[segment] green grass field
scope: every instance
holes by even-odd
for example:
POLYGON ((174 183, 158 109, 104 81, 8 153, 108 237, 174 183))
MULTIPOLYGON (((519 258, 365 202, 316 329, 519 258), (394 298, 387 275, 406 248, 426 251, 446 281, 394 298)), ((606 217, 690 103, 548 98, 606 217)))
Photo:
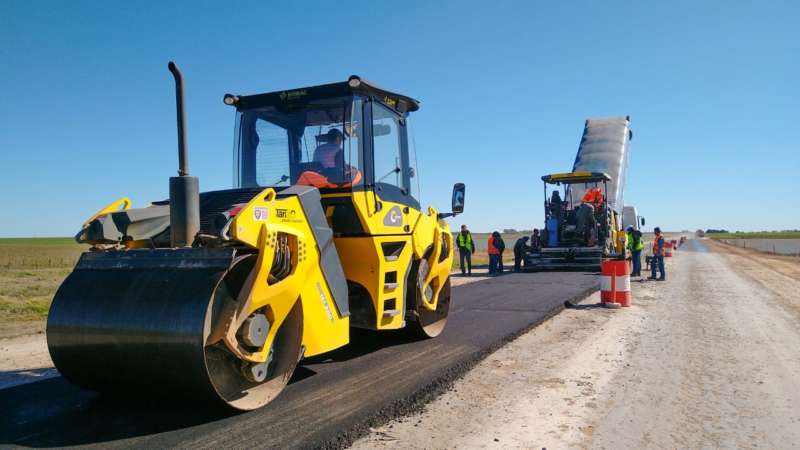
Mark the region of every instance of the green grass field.
MULTIPOLYGON (((46 318, 53 295, 63 280, 71 271, 81 253, 86 250, 87 246, 78 244, 71 238, 0 238, 0 322, 40 321, 46 318)), ((487 242, 489 233, 475 233, 476 252, 473 256, 473 266, 488 265, 487 242)), ((506 245, 504 260, 507 266, 513 265, 513 245, 522 234, 502 234, 506 245)), ((458 252, 456 250, 453 270, 460 269, 458 252)))
MULTIPOLYGON (((488 265, 488 255, 487 250, 489 233, 472 233, 473 239, 476 245, 476 251, 472 256, 472 263, 473 267, 477 266, 488 265)), ((506 246, 506 249, 503 254, 503 259, 505 267, 513 267, 513 247, 518 238, 525 236, 530 234, 514 233, 502 233, 501 235, 506 246)), ((454 255, 453 270, 460 270, 460 260, 457 248, 454 255)))
POLYGON ((32 321, 46 318, 50 303, 57 288, 73 267, 79 256, 87 247, 76 243, 72 238, 0 238, 0 322, 32 321))
POLYGON ((744 232, 722 233, 707 233, 705 236, 709 238, 722 239, 800 239, 800 231, 761 231, 759 232, 744 232))

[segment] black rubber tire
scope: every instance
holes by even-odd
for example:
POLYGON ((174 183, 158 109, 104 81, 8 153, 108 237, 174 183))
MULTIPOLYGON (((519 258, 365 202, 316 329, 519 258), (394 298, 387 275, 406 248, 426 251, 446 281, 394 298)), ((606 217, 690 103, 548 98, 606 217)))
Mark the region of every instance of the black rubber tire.
POLYGON ((426 308, 422 303, 419 292, 419 286, 415 285, 416 298, 415 309, 416 320, 409 324, 410 330, 416 335, 423 338, 434 338, 440 335, 443 331, 446 325, 449 313, 451 300, 451 288, 449 276, 440 292, 436 310, 432 311, 426 308))

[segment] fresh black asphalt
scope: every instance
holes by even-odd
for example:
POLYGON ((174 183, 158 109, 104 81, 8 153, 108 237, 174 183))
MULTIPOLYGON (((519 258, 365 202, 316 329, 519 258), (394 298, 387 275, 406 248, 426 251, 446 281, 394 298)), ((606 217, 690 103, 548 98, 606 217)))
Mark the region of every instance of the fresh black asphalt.
POLYGON ((403 333, 358 332, 350 345, 325 356, 303 361, 290 384, 276 400, 261 410, 238 414, 224 414, 196 404, 174 402, 166 399, 108 398, 72 386, 59 377, 0 390, 0 446, 57 447, 76 445, 109 448, 298 448, 341 447, 368 431, 369 427, 414 411, 443 391, 457 378, 483 357, 506 342, 560 311, 565 302, 581 299, 597 289, 595 274, 573 273, 516 274, 478 281, 453 288, 452 307, 447 328, 439 338, 427 340, 413 340, 403 333))

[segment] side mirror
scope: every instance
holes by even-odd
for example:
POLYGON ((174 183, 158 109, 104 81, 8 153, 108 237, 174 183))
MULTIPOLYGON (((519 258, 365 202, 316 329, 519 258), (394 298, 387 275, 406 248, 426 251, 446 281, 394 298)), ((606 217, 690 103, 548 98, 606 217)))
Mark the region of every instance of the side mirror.
POLYGON ((645 218, 643 217, 640 218, 641 226, 644 227, 645 225, 645 218))
POLYGON ((453 215, 462 213, 464 209, 465 193, 465 183, 456 183, 453 188, 452 199, 452 207, 451 207, 453 215))

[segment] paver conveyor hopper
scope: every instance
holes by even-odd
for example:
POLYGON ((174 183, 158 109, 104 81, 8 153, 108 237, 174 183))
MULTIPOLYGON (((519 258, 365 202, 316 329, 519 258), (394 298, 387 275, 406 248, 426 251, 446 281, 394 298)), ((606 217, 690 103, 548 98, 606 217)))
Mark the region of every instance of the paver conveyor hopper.
POLYGON ((452 236, 443 217, 463 211, 464 184, 454 186, 452 213, 423 210, 419 204, 413 153, 407 137, 408 115, 419 108, 417 100, 382 89, 354 75, 344 82, 250 96, 225 95, 224 103, 236 109, 234 189, 200 193, 198 179, 189 175, 183 108, 182 77, 176 66, 170 63, 177 90, 180 175, 170 179, 170 199, 132 210, 128 198, 115 201, 90 218, 75 238, 91 245, 56 293, 46 325, 48 345, 55 366, 71 382, 94 390, 183 395, 244 410, 257 408, 271 401, 288 382, 300 358, 321 354, 348 344, 351 326, 385 331, 407 327, 430 338, 443 331, 451 302, 449 277, 453 253, 452 236))

